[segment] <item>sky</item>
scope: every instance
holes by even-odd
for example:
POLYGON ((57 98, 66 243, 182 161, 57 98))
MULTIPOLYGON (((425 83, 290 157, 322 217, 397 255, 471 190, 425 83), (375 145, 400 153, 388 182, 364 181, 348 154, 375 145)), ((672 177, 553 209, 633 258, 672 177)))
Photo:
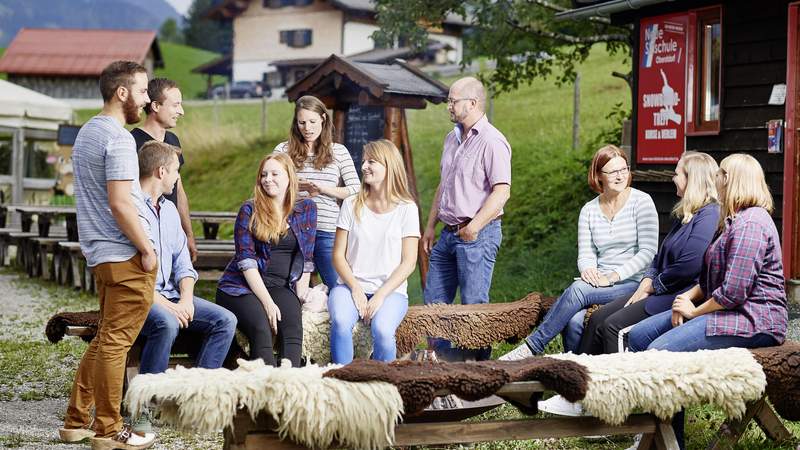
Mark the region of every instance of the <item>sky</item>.
POLYGON ((188 9, 191 4, 192 0, 166 0, 181 14, 186 16, 188 9))

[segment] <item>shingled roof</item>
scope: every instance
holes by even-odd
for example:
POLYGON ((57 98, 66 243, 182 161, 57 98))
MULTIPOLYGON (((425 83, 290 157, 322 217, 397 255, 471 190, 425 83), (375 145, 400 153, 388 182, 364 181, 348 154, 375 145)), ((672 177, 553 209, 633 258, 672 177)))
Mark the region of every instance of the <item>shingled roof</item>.
POLYGON ((0 60, 0 72, 19 75, 58 76, 99 76, 103 69, 110 63, 117 60, 129 60, 142 63, 151 49, 154 53, 154 67, 159 68, 164 66, 155 31, 131 30, 59 29, 41 29, 23 28, 18 33, 0 60))

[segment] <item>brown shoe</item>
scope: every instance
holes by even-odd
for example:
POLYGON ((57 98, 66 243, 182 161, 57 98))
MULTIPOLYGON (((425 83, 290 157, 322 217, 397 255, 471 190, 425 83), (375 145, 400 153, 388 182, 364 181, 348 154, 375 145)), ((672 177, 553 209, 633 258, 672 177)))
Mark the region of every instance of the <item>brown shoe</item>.
POLYGON ((92 438, 91 443, 92 450, 137 450, 149 448, 153 446, 155 442, 156 433, 149 433, 141 434, 132 431, 130 425, 126 424, 115 436, 107 438, 97 437, 92 438))
POLYGON ((95 436, 95 431, 92 429, 91 424, 87 426, 82 428, 59 428, 59 437, 61 441, 71 443, 76 443, 95 436))

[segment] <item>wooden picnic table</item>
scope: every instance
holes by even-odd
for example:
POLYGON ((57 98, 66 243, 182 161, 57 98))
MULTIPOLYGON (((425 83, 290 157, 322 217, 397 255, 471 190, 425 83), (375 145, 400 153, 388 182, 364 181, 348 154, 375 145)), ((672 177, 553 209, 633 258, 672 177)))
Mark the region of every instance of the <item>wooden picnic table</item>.
POLYGON ((49 237, 50 227, 54 219, 58 217, 64 217, 66 220, 67 240, 77 242, 78 240, 78 234, 76 214, 76 208, 73 206, 30 205, 6 205, 6 210, 10 212, 16 212, 20 214, 21 218, 21 232, 30 232, 33 222, 33 216, 37 217, 38 237, 49 237))
POLYGON ((204 239, 213 240, 217 238, 219 227, 221 223, 231 223, 235 222, 237 216, 237 212, 219 211, 190 211, 190 219, 201 221, 203 228, 204 239))

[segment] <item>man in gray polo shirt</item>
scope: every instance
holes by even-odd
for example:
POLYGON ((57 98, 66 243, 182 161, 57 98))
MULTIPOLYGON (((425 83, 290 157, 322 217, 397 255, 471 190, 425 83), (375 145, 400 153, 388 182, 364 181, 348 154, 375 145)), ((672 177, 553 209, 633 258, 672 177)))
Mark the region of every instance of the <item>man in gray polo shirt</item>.
POLYGON ((142 107, 148 102, 146 69, 135 62, 117 61, 106 67, 100 77, 100 88, 104 101, 103 110, 84 125, 78 134, 73 149, 73 158, 78 227, 81 249, 97 280, 101 317, 96 336, 87 349, 78 368, 60 437, 63 441, 76 442, 92 436, 92 449, 139 449, 153 446, 155 434, 142 435, 132 432, 128 425, 123 426, 120 410, 126 356, 144 323, 152 303, 157 265, 157 258, 147 230, 143 226, 139 211, 143 208, 143 197, 139 183, 138 163, 135 140, 123 125, 138 123, 142 107), (95 418, 93 424, 90 415, 91 406, 95 405, 95 418))

